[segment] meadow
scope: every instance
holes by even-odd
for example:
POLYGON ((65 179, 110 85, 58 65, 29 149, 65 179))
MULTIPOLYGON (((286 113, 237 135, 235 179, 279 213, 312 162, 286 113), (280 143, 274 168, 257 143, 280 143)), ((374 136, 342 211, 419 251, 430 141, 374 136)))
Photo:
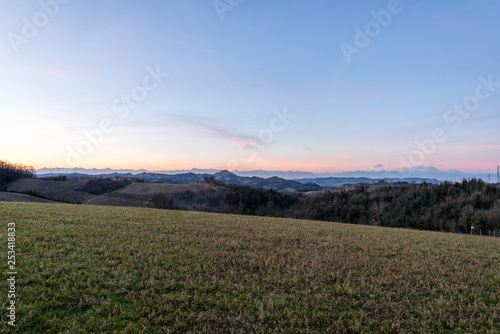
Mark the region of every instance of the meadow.
MULTIPOLYGON (((453 234, 314 221, 135 208, 23 203, 0 203, 0 233, 4 276, 6 272, 7 223, 16 222, 17 266, 17 321, 14 331, 1 314, 0 332, 37 333, 175 333, 183 332, 256 333, 447 333, 500 333, 500 239, 453 234)), ((6 280, 2 279, 0 302, 4 311, 7 303, 6 280)))

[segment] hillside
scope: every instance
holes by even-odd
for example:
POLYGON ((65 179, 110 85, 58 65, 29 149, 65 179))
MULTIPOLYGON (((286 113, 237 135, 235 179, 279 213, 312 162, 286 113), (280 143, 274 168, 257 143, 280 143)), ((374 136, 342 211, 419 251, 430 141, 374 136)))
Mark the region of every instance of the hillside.
POLYGON ((41 197, 50 200, 68 203, 79 204, 83 203, 93 197, 95 197, 95 195, 76 190, 83 187, 87 184, 87 180, 56 181, 39 179, 21 179, 7 185, 7 191, 11 192, 24 193, 41 197))
POLYGON ((189 205, 191 210, 208 211, 211 198, 215 198, 225 191, 224 187, 219 187, 207 184, 174 184, 152 183, 137 183, 132 186, 112 194, 94 200, 89 204, 96 205, 127 206, 132 207, 154 207, 153 198, 158 194, 164 194, 177 200, 179 205, 189 205))
POLYGON ((35 170, 34 167, 22 164, 16 163, 11 163, 7 161, 0 160, 0 191, 5 190, 5 185, 16 180, 24 178, 33 178, 35 174, 35 170))
MULTIPOLYGON (((500 332, 500 239, 312 221, 116 207, 0 203, 1 233, 4 239, 8 222, 16 222, 18 290, 17 332, 58 332, 66 333, 89 332, 158 332, 168 333, 191 332, 295 332, 299 333, 368 332, 418 333, 437 332, 500 332)), ((7 305, 7 295, 1 293, 0 304, 7 305)), ((1 321, 0 332, 7 331, 7 321, 1 321)))
POLYGON ((21 202, 42 203, 58 203, 56 202, 37 197, 29 195, 23 194, 4 192, 0 192, 0 202, 21 202))
POLYGON ((83 204, 98 195, 102 195, 125 187, 131 183, 127 181, 118 181, 103 179, 57 181, 41 179, 21 179, 7 185, 6 190, 12 192, 23 194, 27 194, 54 201, 59 202, 75 204, 83 204))

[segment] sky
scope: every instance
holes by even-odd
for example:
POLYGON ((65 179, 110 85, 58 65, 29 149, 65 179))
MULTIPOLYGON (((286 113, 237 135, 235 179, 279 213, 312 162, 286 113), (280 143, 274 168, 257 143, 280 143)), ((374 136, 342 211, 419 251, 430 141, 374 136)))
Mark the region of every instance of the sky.
POLYGON ((474 172, 493 172, 500 161, 500 9, 500 2, 392 0, 388 1, 340 1, 186 0, 180 1, 78 0, 0 1, 0 160, 27 164, 39 168, 70 167, 163 170, 202 168, 238 170, 296 170, 322 173, 355 170, 389 170, 420 165, 474 172))

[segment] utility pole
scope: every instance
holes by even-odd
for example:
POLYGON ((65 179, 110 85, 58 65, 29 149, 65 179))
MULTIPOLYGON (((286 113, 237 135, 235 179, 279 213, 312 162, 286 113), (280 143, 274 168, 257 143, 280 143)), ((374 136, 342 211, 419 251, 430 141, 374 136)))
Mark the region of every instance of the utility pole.
POLYGON ((498 164, 497 166, 497 188, 496 186, 497 191, 497 195, 500 194, 500 167, 498 164))

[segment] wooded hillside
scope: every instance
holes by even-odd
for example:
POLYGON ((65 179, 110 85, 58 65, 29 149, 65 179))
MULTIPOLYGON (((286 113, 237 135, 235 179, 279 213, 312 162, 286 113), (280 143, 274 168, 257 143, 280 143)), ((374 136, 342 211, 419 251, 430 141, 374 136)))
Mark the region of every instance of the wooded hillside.
POLYGON ((0 160, 0 191, 7 183, 15 181, 22 178, 33 178, 35 175, 35 171, 34 167, 21 164, 10 163, 10 162, 0 160))

